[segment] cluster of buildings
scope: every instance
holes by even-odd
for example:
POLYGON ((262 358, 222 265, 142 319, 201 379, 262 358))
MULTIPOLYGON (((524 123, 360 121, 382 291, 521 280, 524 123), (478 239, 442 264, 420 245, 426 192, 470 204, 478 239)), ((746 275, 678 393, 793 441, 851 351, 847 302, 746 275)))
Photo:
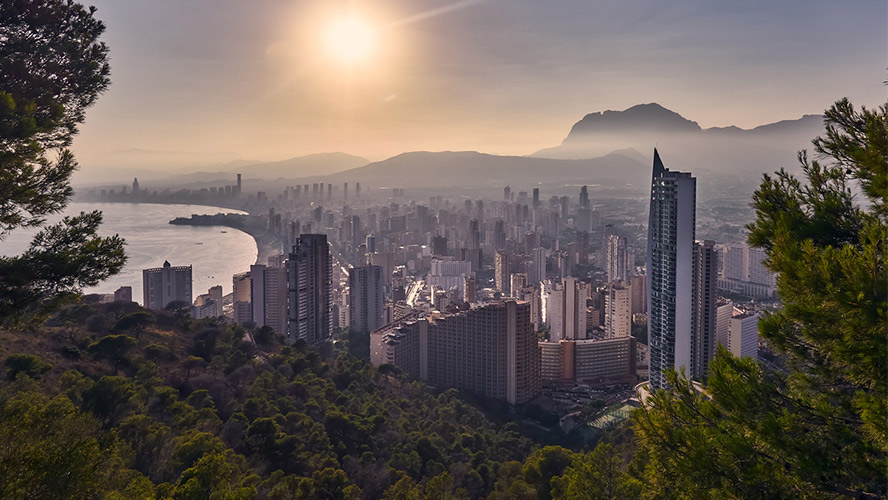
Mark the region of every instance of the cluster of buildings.
POLYGON ((130 191, 125 184, 118 187, 111 187, 90 189, 80 195, 87 200, 109 202, 107 201, 119 202, 123 201, 140 202, 158 202, 167 203, 182 202, 186 203, 205 202, 217 202, 234 200, 241 196, 242 181, 241 174, 237 173, 237 184, 217 186, 195 189, 188 189, 184 188, 178 190, 164 189, 160 191, 144 189, 135 177, 130 191))
POLYGON ((337 327, 370 335, 372 363, 393 365, 435 386, 453 387, 518 404, 527 403, 548 386, 633 384, 649 378, 653 387, 665 387, 663 369, 674 368, 702 381, 719 343, 738 356, 758 356, 757 321, 761 311, 722 297, 736 292, 755 297, 772 297, 775 280, 761 264, 763 253, 743 245, 695 239, 696 180, 691 174, 667 170, 654 151, 647 234, 602 218, 583 185, 577 199, 561 195, 542 200, 539 188, 515 193, 507 185, 500 200, 462 200, 459 204, 435 195, 425 204, 393 198, 382 203, 363 196, 358 184, 350 198, 347 182, 338 196, 330 183, 287 187, 276 199, 261 197, 268 205, 260 217, 265 229, 291 250, 233 277, 233 294, 224 297, 218 286, 192 300, 190 267, 165 266, 142 272, 145 307, 161 309, 173 302, 190 304, 197 318, 224 315, 243 325, 271 328, 292 342, 318 343, 329 340, 337 327))

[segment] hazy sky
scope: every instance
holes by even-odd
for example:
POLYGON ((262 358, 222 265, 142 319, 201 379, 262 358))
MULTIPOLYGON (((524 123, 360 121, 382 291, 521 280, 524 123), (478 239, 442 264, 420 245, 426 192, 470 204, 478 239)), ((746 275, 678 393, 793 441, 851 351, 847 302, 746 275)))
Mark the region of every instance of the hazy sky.
POLYGON ((736 125, 746 128, 821 111, 841 96, 871 107, 885 101, 888 58, 888 7, 885 0, 826 1, 594 0, 370 0, 364 1, 232 0, 95 0, 97 16, 106 23, 113 84, 89 113, 74 146, 84 166, 105 152, 131 148, 193 152, 229 152, 240 158, 272 160, 325 151, 341 151, 377 159, 412 150, 474 150, 505 154, 525 154, 559 144, 574 123, 587 113, 655 101, 706 127, 736 125), (371 29, 372 44, 365 50, 330 26, 349 17, 371 29))

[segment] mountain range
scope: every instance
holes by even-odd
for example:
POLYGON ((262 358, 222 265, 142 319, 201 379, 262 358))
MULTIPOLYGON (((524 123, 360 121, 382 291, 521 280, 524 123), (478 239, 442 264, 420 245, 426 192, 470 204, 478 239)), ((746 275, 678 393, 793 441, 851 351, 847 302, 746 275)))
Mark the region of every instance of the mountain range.
POLYGON ((807 115, 795 120, 786 120, 749 129, 734 127, 701 128, 698 123, 655 103, 637 105, 622 111, 606 111, 587 114, 573 125, 561 145, 540 150, 527 156, 499 156, 472 151, 408 152, 377 162, 344 153, 330 153, 302 156, 274 162, 253 162, 239 158, 212 164, 203 168, 183 167, 191 172, 171 176, 159 169, 126 170, 119 167, 113 172, 124 181, 138 175, 141 180, 187 187, 231 183, 234 173, 239 172, 258 189, 273 189, 285 182, 290 184, 320 182, 332 183, 357 182, 373 187, 428 188, 485 187, 572 183, 610 186, 645 185, 649 174, 650 152, 657 146, 669 168, 709 175, 725 174, 757 177, 762 173, 784 168, 796 169, 796 152, 809 146, 810 140, 823 132, 822 115, 807 115))

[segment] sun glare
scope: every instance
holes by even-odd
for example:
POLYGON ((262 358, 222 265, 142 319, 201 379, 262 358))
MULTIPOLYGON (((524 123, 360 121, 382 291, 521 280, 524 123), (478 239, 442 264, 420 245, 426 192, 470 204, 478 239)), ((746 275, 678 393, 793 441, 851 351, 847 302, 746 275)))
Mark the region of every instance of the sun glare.
POLYGON ((366 60, 372 52, 376 41, 376 32, 367 22, 355 16, 351 16, 334 21, 328 28, 326 35, 326 45, 330 55, 341 62, 353 64, 366 60))

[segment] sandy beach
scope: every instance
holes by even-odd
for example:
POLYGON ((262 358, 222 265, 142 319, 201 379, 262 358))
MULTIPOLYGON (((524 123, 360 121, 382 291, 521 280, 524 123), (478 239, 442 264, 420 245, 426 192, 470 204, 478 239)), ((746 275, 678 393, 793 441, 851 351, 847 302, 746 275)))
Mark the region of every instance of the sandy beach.
POLYGON ((284 253, 282 242, 278 238, 264 230, 259 230, 251 228, 237 228, 253 237, 256 242, 258 250, 256 264, 266 265, 268 262, 268 258, 284 253))

